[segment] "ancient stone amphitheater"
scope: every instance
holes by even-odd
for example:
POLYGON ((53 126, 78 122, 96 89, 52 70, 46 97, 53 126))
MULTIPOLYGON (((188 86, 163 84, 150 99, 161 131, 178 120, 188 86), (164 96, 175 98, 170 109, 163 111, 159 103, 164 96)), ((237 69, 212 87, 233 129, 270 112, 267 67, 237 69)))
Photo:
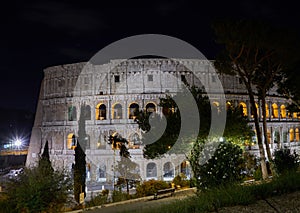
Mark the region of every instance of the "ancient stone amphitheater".
MULTIPOLYGON (((62 65, 50 67, 44 70, 44 77, 41 86, 35 121, 30 141, 30 145, 26 165, 32 165, 36 163, 47 140, 49 144, 50 156, 53 166, 71 170, 74 159, 74 149, 78 135, 78 123, 82 106, 86 113, 85 130, 87 134, 86 140, 87 170, 87 181, 91 183, 109 183, 113 182, 115 164, 118 159, 118 153, 107 143, 110 135, 118 134, 125 138, 129 141, 128 147, 133 161, 138 164, 138 172, 143 180, 154 179, 172 180, 179 173, 185 173, 188 177, 192 174, 188 163, 182 155, 167 155, 159 159, 147 160, 143 158, 143 145, 141 141, 141 132, 134 120, 134 110, 141 109, 160 114, 162 110, 159 104, 159 99, 167 94, 173 94, 177 91, 183 81, 187 82, 191 85, 205 85, 207 91, 213 94, 215 86, 218 82, 222 83, 226 99, 226 104, 232 104, 242 106, 244 114, 249 117, 251 126, 252 115, 247 92, 239 78, 234 76, 216 74, 210 62, 196 59, 131 59, 129 60, 112 60, 105 64, 95 65, 88 63, 79 63, 62 65)), ((275 89, 269 92, 266 105, 268 125, 268 139, 272 150, 285 146, 295 149, 300 145, 299 132, 300 124, 298 115, 289 113, 286 108, 288 101, 276 93, 275 89)), ((256 153, 258 148, 255 142, 249 144, 250 151, 256 153)), ((217 96, 212 96, 214 106, 218 107, 220 103, 217 96)), ((261 102, 256 98, 258 112, 261 119, 261 102)))

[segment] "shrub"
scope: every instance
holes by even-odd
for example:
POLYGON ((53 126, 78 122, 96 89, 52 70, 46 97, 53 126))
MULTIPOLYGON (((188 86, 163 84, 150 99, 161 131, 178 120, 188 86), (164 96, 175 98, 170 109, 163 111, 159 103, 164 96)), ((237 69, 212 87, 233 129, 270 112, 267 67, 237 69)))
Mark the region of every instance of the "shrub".
POLYGON ((128 194, 121 191, 115 190, 114 189, 112 196, 113 203, 114 202, 124 201, 132 198, 131 197, 129 194, 128 194))
POLYGON ((189 186, 190 183, 188 179, 187 181, 187 177, 182 173, 181 173, 175 177, 172 182, 176 185, 175 186, 185 187, 189 186))
POLYGON ((274 162, 276 170, 279 175, 282 174, 292 171, 296 171, 299 166, 299 161, 298 163, 299 157, 295 151, 292 155, 290 149, 284 148, 285 149, 280 149, 275 151, 274 154, 274 162))
POLYGON ((8 198, 8 203, 10 206, 14 206, 14 212, 56 212, 60 211, 63 206, 67 203, 70 197, 70 193, 69 193, 72 188, 72 184, 70 180, 67 176, 63 171, 53 171, 50 164, 45 160, 41 159, 37 167, 26 169, 24 171, 17 180, 13 180, 12 182, 8 184, 7 192, 8 198))
POLYGON ((157 192, 157 190, 169 188, 170 186, 169 184, 163 181, 159 180, 148 180, 150 181, 146 181, 141 184, 137 186, 136 193, 138 197, 140 197, 152 195, 157 192))
POLYGON ((107 203, 107 198, 108 194, 105 193, 104 195, 103 191, 101 194, 99 194, 91 199, 90 201, 86 202, 86 207, 99 206, 104 204, 107 203))
POLYGON ((202 152, 196 159, 192 159, 191 165, 192 165, 195 176, 197 179, 197 189, 203 189, 212 188, 221 185, 225 185, 229 183, 240 181, 244 176, 242 172, 244 169, 244 161, 241 148, 239 146, 229 142, 219 143, 217 150, 213 154, 213 156, 210 155, 213 145, 211 146, 205 144, 201 145, 202 152), (198 163, 201 159, 204 163, 206 158, 208 160, 202 165, 198 163))

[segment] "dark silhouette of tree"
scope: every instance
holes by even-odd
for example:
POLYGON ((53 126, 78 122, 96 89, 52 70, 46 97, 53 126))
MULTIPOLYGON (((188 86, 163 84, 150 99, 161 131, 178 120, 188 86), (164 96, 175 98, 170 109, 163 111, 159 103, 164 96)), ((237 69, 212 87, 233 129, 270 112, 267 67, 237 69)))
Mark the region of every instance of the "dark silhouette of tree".
POLYGON ((84 104, 81 108, 81 112, 80 117, 78 122, 79 124, 78 134, 78 138, 76 146, 74 152, 75 150, 75 161, 73 173, 74 177, 74 196, 76 201, 79 202, 79 197, 80 193, 84 192, 86 197, 85 186, 86 188, 86 156, 85 152, 86 146, 87 139, 86 141, 87 136, 85 128, 86 114, 84 110, 85 110, 85 108, 84 104))

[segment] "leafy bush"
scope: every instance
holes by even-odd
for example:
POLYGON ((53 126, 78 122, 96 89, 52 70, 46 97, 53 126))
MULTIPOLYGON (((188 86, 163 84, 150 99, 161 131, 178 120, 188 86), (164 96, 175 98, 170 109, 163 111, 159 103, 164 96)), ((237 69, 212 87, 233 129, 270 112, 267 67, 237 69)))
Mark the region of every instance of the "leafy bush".
POLYGON ((189 180, 187 180, 187 177, 182 173, 181 173, 175 177, 172 182, 176 185, 174 186, 178 186, 179 185, 181 187, 186 187, 190 185, 189 180))
POLYGON ((61 208, 68 202, 70 195, 69 191, 73 188, 70 180, 64 172, 60 171, 53 171, 51 164, 47 160, 41 159, 37 167, 25 169, 23 173, 19 177, 17 180, 13 180, 9 185, 8 183, 7 194, 8 198, 7 201, 8 205, 14 207, 13 211, 9 212, 56 212, 61 211, 61 208))
POLYGON ((131 196, 128 194, 121 191, 115 190, 114 190, 112 195, 112 199, 114 203, 115 202, 123 201, 131 199, 131 196))
POLYGON ((150 181, 146 181, 141 184, 137 186, 136 193, 138 197, 142 197, 152 195, 157 192, 157 190, 169 188, 170 186, 169 184, 163 181, 159 180, 148 180, 150 181))
POLYGON ((213 150, 214 144, 209 145, 205 144, 200 144, 198 149, 200 150, 199 154, 193 155, 190 161, 193 169, 194 174, 197 179, 197 189, 203 189, 212 188, 221 185, 225 185, 229 183, 240 181, 244 176, 242 172, 244 169, 244 160, 242 154, 242 150, 239 146, 229 142, 220 143, 211 157, 211 150, 213 150), (201 160, 205 164, 201 165, 201 160))
POLYGON ((86 207, 99 206, 104 204, 107 203, 107 196, 100 194, 96 196, 91 199, 90 201, 86 202, 86 207))
POLYGON ((280 149, 275 151, 274 154, 274 160, 273 160, 278 174, 283 174, 291 171, 295 171, 297 170, 299 166, 299 161, 298 163, 299 158, 298 154, 295 152, 292 154, 290 150, 291 149, 283 148, 285 149, 280 149))

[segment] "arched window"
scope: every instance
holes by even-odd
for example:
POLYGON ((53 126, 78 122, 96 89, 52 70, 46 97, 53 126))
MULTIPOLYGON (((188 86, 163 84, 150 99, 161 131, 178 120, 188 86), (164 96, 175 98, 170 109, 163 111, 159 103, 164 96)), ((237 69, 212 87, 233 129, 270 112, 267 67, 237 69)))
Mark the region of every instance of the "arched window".
POLYGON ((76 145, 77 145, 77 141, 75 135, 72 133, 70 133, 67 138, 67 149, 75 149, 76 145))
POLYGON ((101 165, 98 170, 98 181, 101 182, 106 182, 106 166, 105 165, 101 165))
POLYGON ((293 118, 298 118, 298 113, 297 112, 293 112, 293 118))
POLYGON ((295 138, 294 137, 294 129, 292 128, 289 130, 290 142, 293 142, 295 138))
POLYGON ((268 104, 265 105, 266 113, 266 118, 269 118, 270 114, 269 113, 269 108, 268 104))
POLYGON ((153 113, 151 112, 156 112, 156 107, 154 103, 148 103, 146 106, 146 112, 153 113))
MULTIPOLYGON (((259 118, 259 107, 257 103, 255 103, 256 113, 257 111, 257 115, 259 118)), ((251 118, 254 118, 254 110, 252 106, 250 107, 251 109, 251 118)))
POLYGON ((299 129, 300 128, 296 128, 295 131, 295 141, 299 142, 298 141, 300 140, 299 129))
POLYGON ((76 114, 77 116, 76 107, 74 106, 70 106, 68 109, 68 120, 71 121, 76 121, 76 116, 77 118, 76 114))
POLYGON ((133 104, 130 104, 129 109, 129 119, 135 119, 136 117, 137 112, 138 114, 139 109, 139 105, 135 103, 131 103, 133 104))
POLYGON ((118 103, 114 105, 113 108, 113 119, 122 119, 122 108, 121 104, 118 103))
POLYGON ((246 103, 242 102, 240 102, 239 106, 241 109, 244 116, 247 116, 247 107, 246 103))
POLYGON ((151 162, 152 163, 148 163, 146 169, 146 178, 149 179, 157 179, 157 167, 155 163, 151 162))
POLYGON ((276 103, 273 103, 272 106, 272 117, 274 118, 278 118, 279 116, 278 111, 278 107, 276 103))
POLYGON ((280 112, 281 118, 286 118, 286 109, 285 105, 281 105, 280 108, 280 112))
POLYGON ((130 142, 129 140, 130 144, 130 148, 137 149, 138 149, 141 144, 141 141, 139 135, 136 133, 132 134, 130 137, 130 142))
POLYGON ((180 166, 180 172, 185 175, 189 180, 191 176, 191 170, 190 163, 187 161, 183 161, 180 166))
POLYGON ((91 179, 91 167, 90 163, 87 163, 86 166, 86 179, 89 180, 91 179))
POLYGON ((169 181, 173 180, 174 176, 174 168, 171 162, 168 162, 164 164, 163 169, 163 178, 165 181, 169 181))
POLYGON ((87 104, 84 108, 84 116, 85 120, 91 120, 91 107, 88 105, 87 104))
POLYGON ((106 105, 104 104, 98 104, 96 108, 96 119, 99 120, 106 120, 106 105))

